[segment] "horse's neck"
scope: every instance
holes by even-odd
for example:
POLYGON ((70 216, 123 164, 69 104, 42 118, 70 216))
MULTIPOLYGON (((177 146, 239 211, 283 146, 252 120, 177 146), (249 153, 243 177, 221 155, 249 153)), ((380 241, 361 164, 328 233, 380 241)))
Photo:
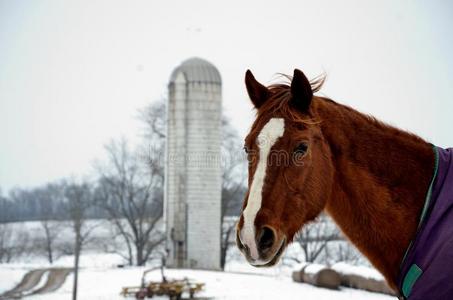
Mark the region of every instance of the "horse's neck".
POLYGON ((314 109, 321 121, 323 134, 330 146, 336 171, 332 195, 326 206, 327 211, 350 239, 370 260, 383 274, 392 287, 395 288, 400 264, 406 250, 416 231, 421 210, 434 168, 434 154, 431 146, 420 138, 397 129, 382 124, 347 107, 322 99, 316 99, 314 109))

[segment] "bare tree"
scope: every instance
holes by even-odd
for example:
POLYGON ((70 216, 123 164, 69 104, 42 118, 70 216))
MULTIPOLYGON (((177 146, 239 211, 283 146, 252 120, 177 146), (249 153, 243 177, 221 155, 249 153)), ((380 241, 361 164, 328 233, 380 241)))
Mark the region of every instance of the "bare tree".
POLYGON ((30 248, 29 241, 29 235, 27 231, 21 226, 17 224, 9 223, 2 223, 0 226, 0 263, 8 263, 15 259, 20 257, 26 253, 29 253, 30 248))
POLYGON ((139 111, 139 118, 145 125, 143 137, 144 137, 143 143, 139 147, 140 156, 144 159, 150 172, 161 177, 163 187, 164 177, 164 163, 166 131, 166 109, 165 102, 163 99, 147 106, 143 109, 139 111))
POLYGON ((336 243, 331 243, 326 249, 327 254, 326 255, 330 261, 330 265, 338 262, 346 262, 354 265, 358 264, 367 265, 371 265, 364 256, 347 240, 336 243))
POLYGON ((221 269, 225 268, 228 250, 232 243, 233 234, 235 233, 236 223, 230 216, 237 215, 239 211, 245 192, 245 184, 244 186, 245 176, 246 160, 243 151, 242 143, 236 131, 231 125, 228 119, 223 116, 222 121, 222 174, 221 217, 222 221, 221 252, 221 269))
POLYGON ((12 237, 13 231, 11 225, 12 224, 0 224, 0 263, 8 263, 12 260, 14 253, 14 247, 12 244, 12 237))
POLYGON ((41 218, 40 224, 44 232, 44 239, 41 244, 43 249, 50 264, 52 264, 56 255, 55 243, 61 228, 61 223, 58 221, 59 217, 54 206, 58 203, 62 203, 64 196, 64 188, 63 184, 47 184, 45 187, 35 190, 35 194, 38 199, 41 218))
POLYGON ((68 202, 69 215, 72 223, 72 227, 75 235, 74 246, 74 278, 72 298, 73 300, 77 299, 79 265, 80 256, 83 247, 87 242, 90 234, 94 227, 94 226, 89 227, 86 221, 88 209, 93 205, 93 194, 91 186, 87 183, 82 183, 80 184, 72 182, 67 185, 64 192, 68 202))
POLYGON ((144 136, 147 142, 159 145, 165 143, 166 131, 166 109, 165 100, 161 99, 160 101, 154 102, 139 111, 139 118, 145 125, 144 132, 144 136))
POLYGON ((163 211, 162 205, 163 197, 163 168, 157 163, 151 166, 145 162, 142 156, 129 150, 125 139, 117 142, 113 141, 106 146, 108 160, 106 164, 97 166, 99 177, 97 192, 96 196, 98 204, 106 211, 117 236, 122 239, 127 249, 118 249, 118 253, 128 260, 128 264, 144 265, 153 255, 164 240, 164 236, 158 227, 163 211))
POLYGON ((42 220, 41 225, 44 231, 44 243, 43 247, 47 257, 49 263, 52 264, 55 258, 56 258, 55 247, 55 240, 57 239, 60 226, 60 223, 54 221, 46 220, 42 220))
POLYGON ((301 232, 296 237, 294 241, 299 245, 303 252, 303 259, 298 254, 286 256, 286 259, 294 261, 299 263, 303 261, 312 263, 314 262, 327 263, 327 257, 321 255, 326 253, 327 247, 330 242, 335 241, 342 240, 341 236, 337 228, 331 220, 330 218, 323 214, 315 222, 305 225, 301 232))

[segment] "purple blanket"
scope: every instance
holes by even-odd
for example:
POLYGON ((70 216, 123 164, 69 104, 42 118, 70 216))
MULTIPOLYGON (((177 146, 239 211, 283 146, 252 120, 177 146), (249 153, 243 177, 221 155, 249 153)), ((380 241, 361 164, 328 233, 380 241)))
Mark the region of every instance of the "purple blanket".
POLYGON ((431 185, 427 195, 425 207, 423 212, 419 229, 403 261, 398 282, 400 290, 405 299, 414 300, 447 299, 453 299, 453 148, 445 149, 434 147, 436 154, 436 168, 431 185))

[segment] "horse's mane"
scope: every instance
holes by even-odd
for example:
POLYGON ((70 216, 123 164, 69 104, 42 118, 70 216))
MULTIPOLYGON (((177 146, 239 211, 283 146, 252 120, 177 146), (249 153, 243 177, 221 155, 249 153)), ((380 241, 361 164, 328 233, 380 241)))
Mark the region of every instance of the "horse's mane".
MULTIPOLYGON (((278 113, 280 115, 285 118, 288 118, 298 123, 311 124, 317 123, 315 120, 309 119, 305 117, 294 109, 290 103, 291 97, 291 88, 290 84, 292 80, 292 76, 284 74, 277 74, 284 78, 285 82, 273 84, 267 87, 272 95, 263 105, 257 112, 257 117, 265 115, 278 113)), ((311 80, 310 83, 313 94, 319 91, 322 87, 324 83, 326 78, 325 73, 311 80)))
MULTIPOLYGON (((285 74, 279 74, 286 82, 273 84, 267 87, 271 93, 270 97, 257 112, 257 119, 261 119, 262 116, 267 116, 277 114, 286 119, 294 120, 292 121, 306 125, 311 125, 320 124, 322 120, 307 116, 307 114, 301 113, 291 105, 291 88, 290 84, 293 77, 285 74)), ((412 133, 392 126, 375 118, 374 116, 362 113, 346 105, 340 104, 326 97, 315 97, 327 101, 324 103, 330 103, 345 113, 353 115, 355 119, 359 119, 365 122, 372 124, 382 131, 389 130, 395 134, 401 134, 403 133, 415 141, 424 141, 422 138, 412 133)), ((326 79, 326 75, 323 74, 310 80, 310 84, 312 89, 313 94, 319 91, 322 87, 326 79)))

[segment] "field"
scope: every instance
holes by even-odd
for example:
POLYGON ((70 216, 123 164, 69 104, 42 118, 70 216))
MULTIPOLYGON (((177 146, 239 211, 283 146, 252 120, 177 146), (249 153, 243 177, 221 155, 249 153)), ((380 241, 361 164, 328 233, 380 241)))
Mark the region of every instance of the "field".
MULTIPOLYGON (((339 299, 351 300, 360 299, 395 299, 389 296, 346 288, 336 291, 319 288, 310 285, 293 282, 291 278, 292 267, 280 264, 274 268, 264 269, 257 269, 249 266, 233 246, 230 252, 225 272, 186 270, 167 270, 165 275, 169 278, 181 279, 187 277, 194 280, 206 283, 205 289, 199 296, 203 298, 233 300, 231 299, 273 299, 339 299)), ((123 258, 116 253, 107 253, 103 246, 98 243, 109 234, 108 226, 102 224, 93 232, 94 242, 88 245, 81 258, 81 268, 79 276, 79 300, 104 300, 125 299, 119 294, 123 286, 139 286, 143 271, 151 267, 151 265, 144 267, 129 267, 119 268, 118 265, 124 264, 123 258)), ((0 294, 16 286, 21 280, 24 274, 31 270, 51 268, 71 268, 73 263, 73 255, 64 255, 60 257, 51 265, 46 262, 45 256, 31 254, 9 263, 0 264, 0 294)), ((71 272, 58 290, 47 293, 27 296, 26 299, 37 300, 70 300, 74 275, 71 272)), ((39 222, 28 222, 21 224, 12 224, 26 230, 33 236, 38 236, 40 232, 39 222)), ((44 287, 48 274, 47 272, 29 293, 37 292, 44 287)), ((374 270, 364 267, 358 271, 364 275, 370 277, 381 276, 374 270)), ((63 227, 61 234, 64 234, 66 242, 70 242, 72 234, 69 227, 63 227)), ((160 271, 153 271, 147 275, 147 280, 160 280, 160 271)))
MULTIPOLYGON (((395 299, 388 296, 345 288, 335 291, 319 288, 304 284, 292 282, 285 267, 278 267, 260 272, 240 262, 229 265, 230 272, 220 272, 185 270, 166 270, 166 276, 170 278, 188 278, 206 283, 206 289, 199 295, 205 298, 230 300, 237 299, 317 299, 321 300, 326 299, 350 300, 359 299, 395 299)), ((107 254, 89 254, 82 256, 82 268, 80 273, 79 290, 79 300, 104 300, 125 299, 119 295, 122 286, 134 286, 139 285, 144 267, 117 268, 116 264, 120 258, 107 254)), ((30 269, 46 267, 49 265, 30 264, 6 264, 0 265, 0 293, 9 289, 19 282, 22 276, 30 269)), ((71 299, 71 294, 73 277, 71 273, 61 288, 54 292, 46 294, 27 297, 29 299, 40 300, 60 300, 71 299)), ((153 271, 147 275, 147 280, 160 280, 160 271, 153 271)), ((71 261, 70 257, 64 257, 55 264, 61 266, 67 266, 71 261)), ((44 283, 40 282, 36 289, 44 283)))

